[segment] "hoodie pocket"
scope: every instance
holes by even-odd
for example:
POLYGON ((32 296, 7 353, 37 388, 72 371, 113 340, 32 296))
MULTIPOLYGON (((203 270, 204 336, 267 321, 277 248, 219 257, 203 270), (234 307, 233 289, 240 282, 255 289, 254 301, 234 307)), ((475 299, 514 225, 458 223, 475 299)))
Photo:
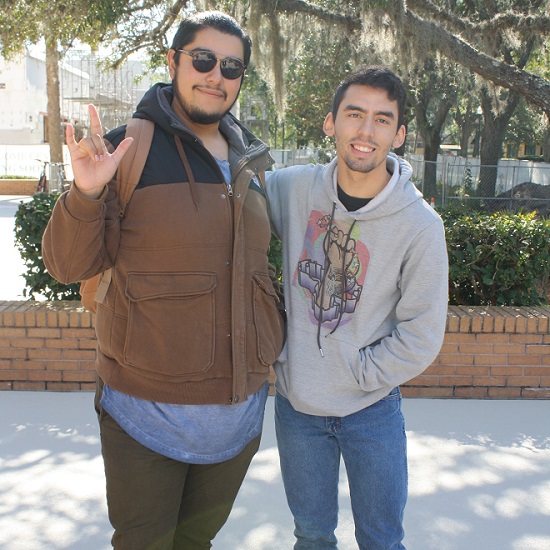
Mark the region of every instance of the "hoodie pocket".
POLYGON ((128 273, 126 295, 129 301, 129 311, 124 355, 126 363, 140 369, 146 376, 163 379, 167 377, 174 379, 205 372, 213 363, 215 344, 215 301, 216 275, 212 273, 139 273, 128 273))
POLYGON ((276 361, 282 349, 284 338, 284 322, 282 316, 277 307, 279 300, 269 276, 263 273, 253 273, 253 303, 254 325, 256 340, 256 344, 257 358, 264 367, 269 367, 276 361))

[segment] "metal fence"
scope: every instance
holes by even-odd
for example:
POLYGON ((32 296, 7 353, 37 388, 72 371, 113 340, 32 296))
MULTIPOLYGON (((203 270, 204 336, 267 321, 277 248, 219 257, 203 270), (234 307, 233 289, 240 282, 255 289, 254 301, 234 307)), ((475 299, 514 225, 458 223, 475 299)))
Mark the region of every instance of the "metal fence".
POLYGON ((550 211, 550 164, 528 161, 501 159, 497 165, 480 165, 479 159, 443 155, 439 157, 437 162, 424 161, 422 157, 416 155, 407 158, 413 168, 413 178, 419 190, 424 191, 426 165, 431 165, 436 174, 436 188, 435 197, 438 204, 445 206, 452 201, 482 201, 497 208, 517 209, 522 207, 550 211), (491 178, 495 183, 495 193, 491 196, 482 196, 482 178, 491 178))

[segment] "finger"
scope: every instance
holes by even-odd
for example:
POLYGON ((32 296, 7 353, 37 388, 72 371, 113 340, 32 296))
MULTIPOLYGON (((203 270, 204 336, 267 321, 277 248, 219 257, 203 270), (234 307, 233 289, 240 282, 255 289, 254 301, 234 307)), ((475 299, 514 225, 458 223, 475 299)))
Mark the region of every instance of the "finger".
POLYGON ((97 148, 92 138, 84 138, 78 142, 78 147, 79 151, 83 154, 87 155, 93 159, 98 160, 102 152, 97 150, 97 148))
POLYGON ((96 151, 96 155, 101 156, 106 155, 107 151, 104 140, 100 134, 93 134, 90 138, 94 146, 96 151))
POLYGON ((96 108, 93 104, 89 104, 88 107, 90 122, 90 128, 92 137, 96 134, 102 136, 103 132, 100 118, 98 112, 96 108))
POLYGON ((74 130, 73 126, 70 123, 66 125, 66 129, 65 133, 66 137, 66 143, 68 147, 70 152, 74 150, 77 146, 74 135, 74 130))
POLYGON ((134 140, 132 137, 128 137, 121 142, 113 153, 112 156, 118 166, 125 153, 127 152, 134 140))

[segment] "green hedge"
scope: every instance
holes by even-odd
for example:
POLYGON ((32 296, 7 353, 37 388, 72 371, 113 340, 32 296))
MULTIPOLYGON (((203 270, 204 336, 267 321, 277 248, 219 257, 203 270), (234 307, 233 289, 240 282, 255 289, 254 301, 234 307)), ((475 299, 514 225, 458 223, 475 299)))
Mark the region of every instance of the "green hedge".
POLYGON ((536 217, 534 213, 513 213, 501 212, 489 214, 481 212, 466 212, 452 209, 441 213, 445 224, 447 245, 449 257, 449 275, 450 305, 510 305, 519 306, 547 304, 550 265, 550 220, 536 217))
POLYGON ((26 268, 26 273, 23 274, 26 286, 22 294, 30 299, 40 296, 50 300, 75 300, 80 299, 79 290, 79 284, 64 285, 58 282, 49 275, 43 263, 41 247, 42 236, 52 212, 55 203, 59 195, 42 193, 34 195, 29 202, 21 202, 15 216, 15 243, 20 253, 26 268))
MULTIPOLYGON (((445 224, 449 261, 450 304, 455 305, 510 305, 521 306, 546 304, 549 287, 550 259, 550 220, 537 217, 533 214, 520 214, 503 212, 490 214, 465 210, 461 207, 444 210, 441 214, 445 224)), ((49 276, 43 265, 41 253, 41 238, 58 195, 37 194, 30 202, 21 203, 16 215, 16 243, 27 268, 25 296, 40 295, 49 300, 64 299, 79 299, 78 284, 62 285, 49 276)), ((281 278, 281 242, 273 237, 270 249, 270 262, 276 266, 278 278, 281 278)))

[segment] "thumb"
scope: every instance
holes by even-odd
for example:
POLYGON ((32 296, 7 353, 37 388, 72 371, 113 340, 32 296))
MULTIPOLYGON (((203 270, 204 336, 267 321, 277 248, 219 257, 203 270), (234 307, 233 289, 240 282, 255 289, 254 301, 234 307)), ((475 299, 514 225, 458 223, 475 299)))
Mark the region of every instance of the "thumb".
POLYGON ((132 144, 134 140, 132 137, 127 137, 120 143, 112 155, 117 165, 118 166, 123 157, 128 150, 132 144))

